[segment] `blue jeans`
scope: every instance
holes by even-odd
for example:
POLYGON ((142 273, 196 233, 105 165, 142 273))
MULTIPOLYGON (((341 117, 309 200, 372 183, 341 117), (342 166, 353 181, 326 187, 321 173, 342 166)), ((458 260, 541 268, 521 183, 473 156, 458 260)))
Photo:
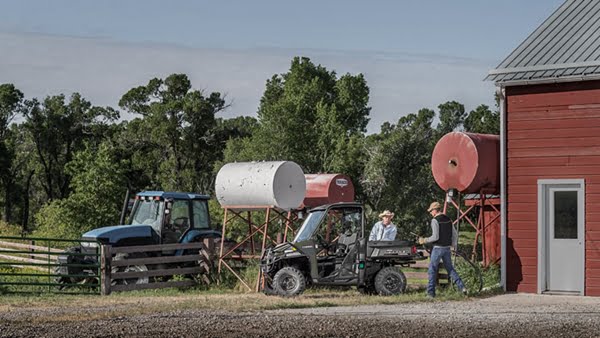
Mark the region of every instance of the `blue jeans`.
POLYGON ((462 291, 465 287, 464 284, 452 265, 451 258, 451 252, 450 247, 434 247, 431 252, 429 268, 428 269, 428 281, 427 294, 433 297, 435 296, 435 289, 439 268, 440 258, 443 263, 445 268, 449 275, 453 283, 457 285, 458 289, 462 291))

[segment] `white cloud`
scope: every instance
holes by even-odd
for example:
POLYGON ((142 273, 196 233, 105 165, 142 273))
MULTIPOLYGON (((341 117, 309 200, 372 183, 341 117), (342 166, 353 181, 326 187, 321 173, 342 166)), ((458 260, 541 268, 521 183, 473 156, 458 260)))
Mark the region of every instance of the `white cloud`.
POLYGON ((144 84, 153 77, 164 77, 177 72, 188 74, 195 88, 224 93, 234 104, 221 116, 255 115, 267 79, 274 74, 287 72, 292 56, 303 55, 339 74, 363 72, 370 86, 372 111, 369 132, 376 132, 384 121, 396 122, 399 117, 424 107, 436 108, 438 104, 455 99, 471 110, 481 103, 492 105, 494 88, 492 83, 482 81, 488 70, 495 66, 497 62, 432 55, 406 54, 394 54, 345 51, 274 49, 270 48, 245 50, 199 49, 171 45, 119 43, 101 39, 0 32, 0 83, 13 83, 29 97, 42 97, 62 93, 68 94, 77 91, 96 105, 117 107, 120 96, 133 87, 144 84))

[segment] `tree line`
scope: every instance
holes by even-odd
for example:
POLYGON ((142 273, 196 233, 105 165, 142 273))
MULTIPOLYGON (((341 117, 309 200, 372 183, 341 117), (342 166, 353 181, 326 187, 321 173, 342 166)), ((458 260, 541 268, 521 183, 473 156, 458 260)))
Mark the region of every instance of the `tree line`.
MULTIPOLYGON (((118 103, 119 109, 95 106, 80 94, 48 96, 42 100, 27 97, 12 84, 0 84, 0 198, 2 218, 0 233, 31 234, 44 237, 76 238, 89 229, 118 223, 121 206, 126 191, 158 190, 185 191, 213 194, 216 173, 223 164, 234 161, 289 160, 296 162, 308 173, 343 173, 351 177, 356 188, 357 200, 366 204, 371 216, 384 209, 395 210, 400 235, 424 226, 428 216, 424 211, 429 202, 444 196, 432 177, 430 165, 432 150, 441 136, 453 130, 497 134, 499 130, 499 113, 483 104, 468 113, 460 102, 452 101, 440 104, 436 110, 425 108, 401 117, 396 122, 384 122, 379 132, 367 135, 366 129, 371 111, 367 81, 362 74, 338 74, 304 57, 294 57, 288 72, 267 79, 256 117, 241 116, 227 119, 217 116, 230 105, 221 93, 196 90, 185 74, 173 74, 163 79, 155 78, 124 93, 118 103), (121 120, 121 112, 132 113, 133 119, 121 120)), ((218 204, 213 202, 211 211, 218 223, 218 204)))

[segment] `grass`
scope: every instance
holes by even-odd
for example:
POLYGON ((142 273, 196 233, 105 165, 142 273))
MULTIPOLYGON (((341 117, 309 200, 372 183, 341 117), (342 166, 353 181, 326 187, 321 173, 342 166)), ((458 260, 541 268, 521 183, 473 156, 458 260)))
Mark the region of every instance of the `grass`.
MULTIPOLYGON (((55 308, 59 313, 55 316, 36 316, 29 312, 25 314, 33 316, 27 320, 43 321, 80 320, 111 318, 138 314, 157 313, 184 310, 205 310, 238 312, 320 307, 368 305, 389 304, 398 304, 427 301, 448 301, 469 300, 451 288, 439 289, 436 300, 429 300, 421 290, 410 290, 402 295, 386 297, 361 294, 355 290, 340 291, 335 289, 310 289, 301 296, 293 298, 284 298, 273 296, 268 296, 258 293, 244 293, 216 288, 204 291, 170 289, 139 291, 113 294, 109 296, 71 295, 55 295, 43 294, 38 296, 6 295, 0 298, 0 313, 17 309, 46 308, 55 308), (84 310, 87 316, 79 315, 84 310)), ((496 289, 482 294, 482 296, 490 295, 498 292, 496 289)))

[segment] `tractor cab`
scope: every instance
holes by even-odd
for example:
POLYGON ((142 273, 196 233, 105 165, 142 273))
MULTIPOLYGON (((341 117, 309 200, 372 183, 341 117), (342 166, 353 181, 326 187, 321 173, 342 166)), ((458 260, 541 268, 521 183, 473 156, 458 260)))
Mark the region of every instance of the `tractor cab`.
POLYGON ((82 238, 88 240, 96 240, 102 243, 119 246, 161 244, 186 243, 196 241, 202 238, 221 238, 220 232, 210 228, 210 222, 208 206, 209 196, 205 195, 189 193, 156 191, 145 191, 137 194, 127 224, 98 228, 83 234, 82 238))
POLYGON ((162 244, 178 243, 184 241, 184 236, 191 232, 205 232, 210 229, 210 222, 208 208, 208 196, 195 194, 153 191, 146 191, 136 195, 135 200, 129 220, 129 225, 147 225, 151 226, 162 244))

